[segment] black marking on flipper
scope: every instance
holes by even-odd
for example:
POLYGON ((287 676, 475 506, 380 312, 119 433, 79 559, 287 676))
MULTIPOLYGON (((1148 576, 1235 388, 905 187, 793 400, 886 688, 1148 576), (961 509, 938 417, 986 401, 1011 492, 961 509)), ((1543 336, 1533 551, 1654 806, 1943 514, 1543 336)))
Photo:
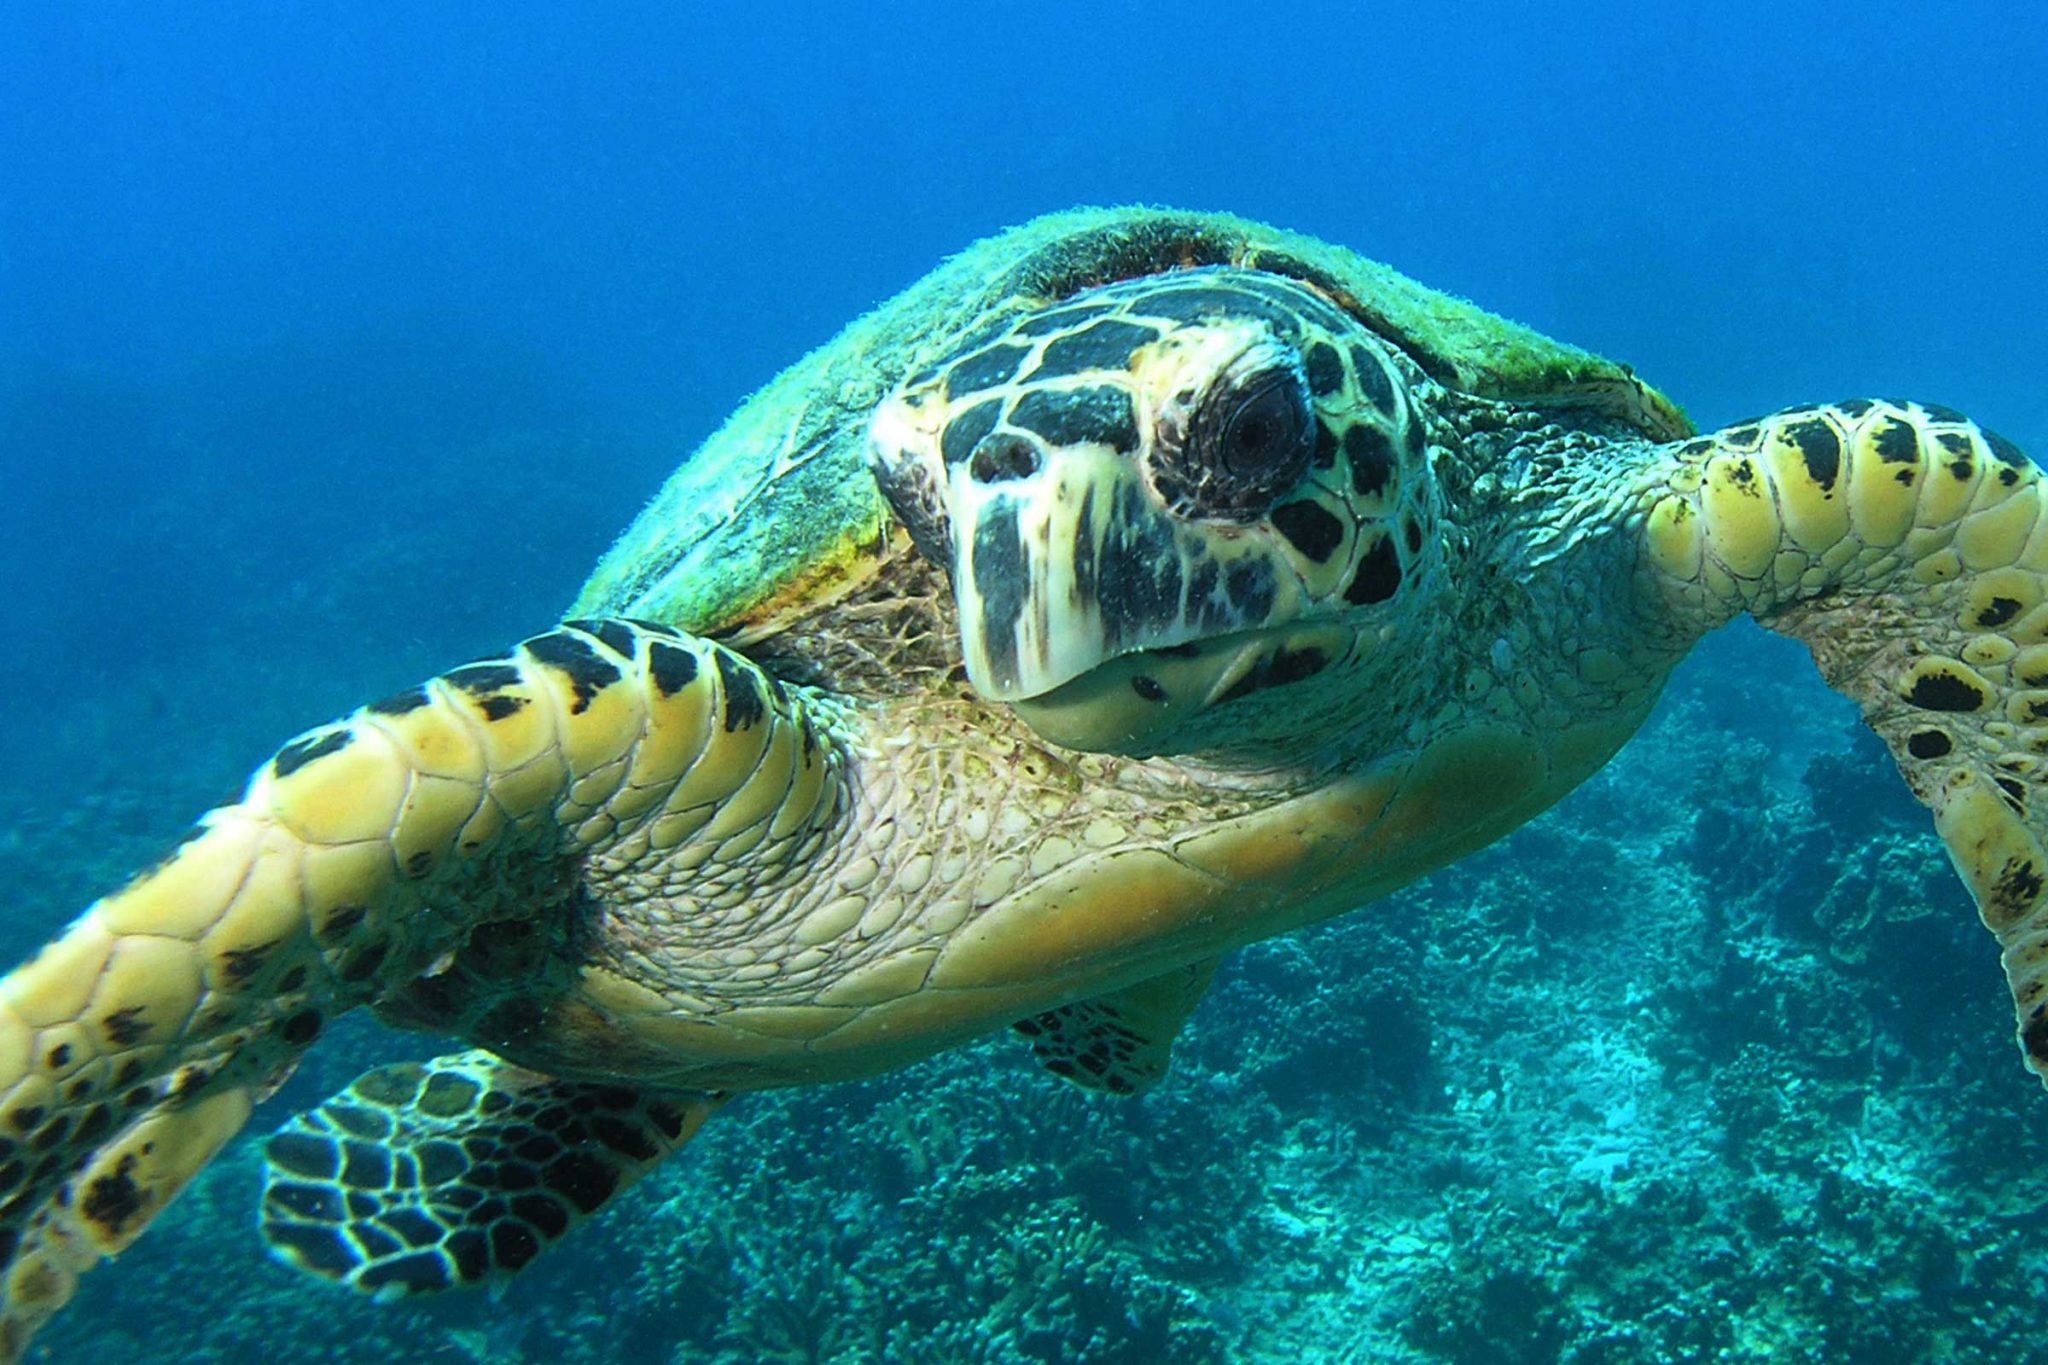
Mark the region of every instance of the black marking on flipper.
POLYGON ((1831 491, 1840 473, 1841 457, 1841 443, 1833 427, 1823 419, 1817 417, 1790 425, 1783 434, 1800 450, 1808 477, 1824 492, 1831 491))
POLYGON ((244 983, 255 976, 267 962, 270 952, 277 947, 279 940, 274 939, 264 943, 232 949, 222 954, 220 959, 222 975, 232 984, 244 983))
POLYGON ((1918 677, 1905 698, 1909 703, 1922 709, 1952 712, 1973 712, 1981 709, 1988 700, 1979 689, 1965 679, 1945 671, 1933 671, 1918 677))
POLYGON ((1992 909, 2004 918, 2021 913, 2034 904, 2044 889, 2043 874, 2030 858, 2016 857, 2006 862, 1991 890, 1992 909))
POLYGON ((431 703, 431 698, 424 687, 416 686, 369 704, 365 709, 374 714, 389 716, 400 716, 422 708, 431 703))
POLYGON ((426 1292, 452 1287, 447 1264, 440 1256, 424 1252, 416 1252, 391 1260, 374 1263, 360 1272, 355 1281, 360 1286, 374 1291, 392 1287, 403 1293, 426 1292))
POLYGON ((1994 458, 2010 469, 2022 471, 2033 467, 2033 461, 2014 443, 1996 432, 1980 428, 1980 433, 1994 458))
MULTIPOLYGON (((492 1260, 491 1247, 486 1243, 484 1234, 474 1229, 466 1229, 450 1235, 445 1244, 446 1254, 455 1264, 457 1280, 470 1285, 479 1282, 488 1274, 492 1260)), ((531 1252, 516 1263, 504 1267, 508 1272, 522 1267, 540 1250, 536 1241, 531 1252)))
POLYGON ((345 728, 336 728, 315 736, 308 736, 291 742, 278 751, 272 762, 273 775, 281 780, 313 761, 346 748, 354 736, 345 728))
POLYGON ((132 1177, 139 1160, 132 1152, 123 1156, 112 1171, 97 1177, 88 1184, 78 1204, 79 1213, 111 1238, 117 1238, 127 1230, 134 1220, 146 1214, 149 1203, 132 1177))
POLYGON ((1995 627, 2006 623, 2018 615, 2022 608, 2022 603, 2017 599, 2001 596, 1996 596, 1976 615, 1975 624, 1980 627, 1995 627))
POLYGON ((271 1184, 265 1193, 265 1200, 276 1207, 278 1211, 302 1218, 327 1222, 338 1222, 347 1215, 347 1206, 341 1192, 330 1185, 279 1181, 271 1184))
POLYGON ((334 1144, 297 1132, 286 1131, 278 1134, 271 1139, 267 1149, 267 1159, 271 1165, 293 1175, 321 1180, 331 1180, 339 1175, 341 1168, 341 1154, 334 1144))
POLYGON ((443 675, 443 682, 475 695, 482 695, 520 684, 522 679, 516 665, 500 660, 491 660, 464 665, 443 675))
POLYGON ((356 1268, 364 1258, 333 1228, 327 1226, 265 1221, 265 1235, 269 1242, 300 1267, 327 1278, 338 1278, 356 1268))
POLYGON ((522 684, 522 676, 514 665, 501 661, 485 661, 463 666, 443 675, 442 682, 468 694, 487 721, 496 722, 515 714, 529 704, 529 699, 515 694, 507 695, 504 690, 522 684))
POLYGON ((526 697, 499 695, 480 696, 476 703, 487 720, 493 722, 505 719, 523 709, 529 703, 526 697))
POLYGON ((144 1007, 139 1004, 112 1011, 101 1019, 102 1027, 109 1041, 118 1047, 129 1047, 139 1043, 148 1031, 150 1025, 143 1019, 144 1007))
POLYGON ((643 632, 672 639, 680 638, 680 633, 674 627, 642 618, 623 618, 630 625, 643 632))
POLYGON ((323 1018, 318 1010, 306 1009, 298 1012, 287 1018, 279 1028, 279 1032, 286 1042, 294 1046, 307 1046, 317 1039, 323 1027, 323 1018))
POLYGON ((567 625, 599 639, 605 646, 629 661, 637 657, 638 634, 624 622, 614 618, 570 620, 567 625))
POLYGON ((1907 739, 1907 751, 1915 758, 1924 760, 1942 757, 1952 752, 1953 744, 1949 736, 1942 731, 1930 729, 1912 732, 1907 739))
POLYGON ((725 712, 723 728, 728 733, 750 728, 761 721, 766 715, 766 708, 759 684, 751 669, 739 663, 726 651, 720 649, 715 656, 725 695, 725 712))
POLYGON ((609 1165, 588 1152, 576 1150, 568 1152, 548 1165, 543 1176, 547 1188, 565 1198, 584 1214, 592 1213, 616 1192, 617 1176, 609 1165))
POLYGON ((1048 1071, 1090 1089, 1125 1095, 1147 1089, 1166 1072, 1173 1038, 1212 981, 1217 962, 1214 958, 1141 981, 1119 991, 1057 1008, 1017 1021, 1015 1030, 1031 1039, 1032 1053, 1048 1071))
POLYGON ((649 673, 663 698, 675 696, 693 684, 698 674, 699 665, 696 655, 688 649, 661 641, 650 641, 649 646, 649 673))
POLYGON ((94 1142, 112 1128, 113 1116, 111 1109, 105 1104, 97 1104, 90 1108, 76 1130, 75 1139, 80 1144, 94 1142))
POLYGON ((528 639, 522 646, 529 655, 544 665, 554 668, 569 680, 572 690, 571 714, 580 714, 600 692, 620 680, 622 675, 618 667, 606 660, 583 638, 562 630, 528 639))
POLYGON ((653 1100, 624 1087, 547 1080, 473 1052, 426 1065, 402 1064, 370 1073, 330 1102, 292 1120, 270 1144, 262 1218, 265 1237, 281 1256, 307 1271, 375 1293, 408 1294, 482 1282, 518 1272, 579 1221, 677 1147, 720 1099, 709 1095, 690 1102, 653 1100), (381 1134, 366 1133, 371 1115, 380 1120, 381 1134))
POLYGON ((477 1260, 478 1268, 473 1270, 468 1264, 464 1264, 465 1276, 473 1280, 482 1277, 482 1266, 488 1259, 509 1272, 517 1272, 542 1251, 542 1242, 532 1229, 510 1220, 498 1222, 491 1230, 488 1258, 478 1253, 477 1260))
POLYGON ((1872 446, 1883 463, 1908 465, 1918 463, 1921 457, 1918 432, 1913 424, 1887 415, 1875 430, 1871 439, 1872 446))

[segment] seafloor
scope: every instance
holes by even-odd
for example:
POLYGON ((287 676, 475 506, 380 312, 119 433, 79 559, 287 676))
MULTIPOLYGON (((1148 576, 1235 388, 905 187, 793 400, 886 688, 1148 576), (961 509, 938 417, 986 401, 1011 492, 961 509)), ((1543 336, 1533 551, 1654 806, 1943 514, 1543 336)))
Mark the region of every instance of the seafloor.
MULTIPOLYGON (((1037 1071, 1020 1042, 1004 1037, 881 1080, 735 1102, 687 1152, 526 1274, 511 1293, 388 1308, 308 1282, 267 1259, 256 1233, 257 1144, 240 1140, 119 1264, 98 1271, 38 1345, 38 1358, 69 1362, 594 1362, 1431 1361, 1510 1362, 2014 1360, 2037 1356, 2048 1249, 2048 1097, 2019 1064, 1994 947, 1889 762, 1793 647, 1750 629, 1710 642, 1624 757, 1554 813, 1487 853, 1344 921, 1240 954, 1192 1022, 1168 1082, 1135 1102, 1087 1096, 1037 1071)), ((407 564, 387 545, 363 564, 333 566, 365 602, 384 578, 407 607, 338 636, 318 583, 257 632, 233 616, 181 658, 144 658, 69 681, 39 700, 0 781, 0 883, 12 891, 5 945, 18 952, 141 862, 292 729, 531 627, 536 595, 481 578, 439 605, 454 640, 423 639, 407 564)), ((259 1133, 373 1061, 433 1047, 361 1025, 342 1027, 253 1125, 259 1133)))

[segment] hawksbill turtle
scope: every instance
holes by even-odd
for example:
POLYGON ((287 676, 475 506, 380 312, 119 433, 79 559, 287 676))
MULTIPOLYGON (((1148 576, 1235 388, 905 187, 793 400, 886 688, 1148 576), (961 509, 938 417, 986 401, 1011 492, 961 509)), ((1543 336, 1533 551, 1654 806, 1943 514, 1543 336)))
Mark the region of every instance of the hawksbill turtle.
POLYGON ((2048 490, 2010 442, 1934 404, 1865 399, 1783 410, 1706 436, 1626 367, 1556 343, 1330 245, 1227 216, 1124 208, 1052 215, 971 247, 766 386, 688 460, 600 563, 561 625, 291 739, 178 846, 0 982, 0 1354, 13 1358, 90 1264, 129 1245, 341 1012, 361 1007, 470 1049, 373 1071, 269 1140, 261 1226, 278 1254, 313 1274, 386 1296, 503 1280, 675 1150, 735 1092, 876 1074, 1005 1027, 1019 1030, 1047 1069, 1086 1088, 1128 1094, 1152 1084, 1225 952, 1357 907, 1518 827, 1601 767, 1643 721, 1671 670, 1704 633, 1745 613, 1801 641, 1894 752, 2003 948, 2027 1063, 2048 1076, 2048 791, 2048 490))

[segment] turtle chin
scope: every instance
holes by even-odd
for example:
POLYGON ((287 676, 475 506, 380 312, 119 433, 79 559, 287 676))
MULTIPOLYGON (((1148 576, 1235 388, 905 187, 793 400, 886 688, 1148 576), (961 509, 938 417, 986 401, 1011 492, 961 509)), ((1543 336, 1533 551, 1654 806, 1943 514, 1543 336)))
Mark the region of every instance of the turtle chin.
POLYGON ((1271 649, 1263 633, 1247 633, 1209 641, 1119 655, 1052 689, 1011 702, 1018 715, 1044 740, 1067 748, 1135 757, 1147 757, 1191 748, 1202 717, 1218 702, 1236 694, 1244 679, 1256 675, 1271 649))

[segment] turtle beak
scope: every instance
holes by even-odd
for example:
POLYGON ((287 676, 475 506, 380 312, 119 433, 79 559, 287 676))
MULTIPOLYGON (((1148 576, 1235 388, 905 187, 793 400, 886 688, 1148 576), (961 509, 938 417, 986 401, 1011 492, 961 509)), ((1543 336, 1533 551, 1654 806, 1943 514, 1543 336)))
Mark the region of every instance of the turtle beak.
MULTIPOLYGON (((1149 675, 1133 662, 1133 680, 1185 671, 1187 658, 1171 659, 1177 648, 1295 614, 1299 585, 1276 568, 1253 536, 1193 527, 1165 511, 1133 463, 1103 446, 1083 445, 1014 460, 1014 476, 991 479, 970 460, 949 469, 946 496, 954 534, 952 572, 966 666, 971 682, 984 697, 1014 703, 1045 696, 1130 655, 1161 656, 1149 675)), ((1144 681, 1131 681, 1124 690, 1151 691, 1144 681)))
POLYGON ((1229 693, 1240 680, 1252 673, 1267 650, 1260 638, 1240 634, 1221 641, 1117 656, 1046 692, 1014 702, 1016 711, 1041 737, 1068 748, 1139 756, 1168 751, 1174 734, 1229 693))
POLYGON ((1069 747, 1126 753, 1163 752, 1182 723, 1235 694, 1237 684, 1263 667, 1273 641, 1260 637, 1301 618, 1309 596, 1303 581, 1262 526, 1183 517, 1169 510, 1132 446, 1110 423, 1057 435, 1050 425, 985 424, 969 441, 958 438, 964 421, 930 393, 912 390, 885 400, 871 425, 870 463, 879 485, 920 549, 950 573, 965 671, 981 697, 1011 705, 1043 738, 1069 747))

